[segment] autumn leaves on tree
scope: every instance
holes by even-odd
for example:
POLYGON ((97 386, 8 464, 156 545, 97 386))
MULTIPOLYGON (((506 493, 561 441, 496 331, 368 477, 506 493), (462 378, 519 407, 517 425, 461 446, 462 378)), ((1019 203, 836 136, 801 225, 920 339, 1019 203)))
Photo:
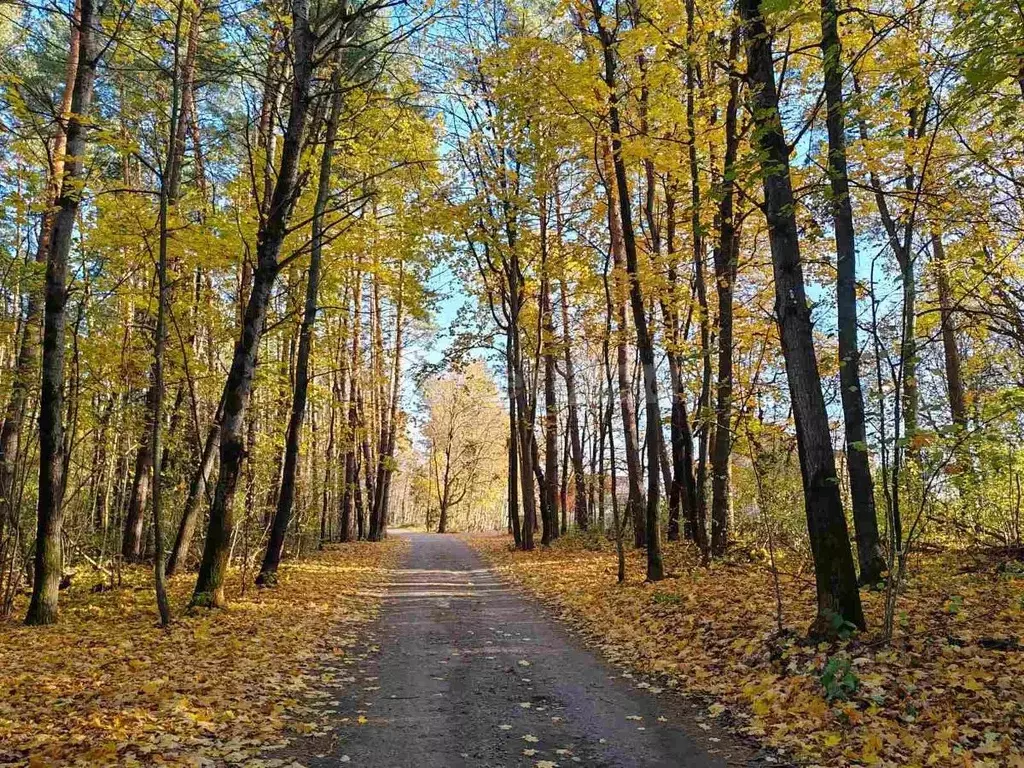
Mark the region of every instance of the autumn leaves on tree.
POLYGON ((512 3, 254 2, 228 14, 218 3, 78 0, 57 13, 18 3, 4 20, 0 244, 3 259, 0 595, 6 613, 26 590, 28 623, 52 624, 70 564, 87 563, 116 585, 122 564, 151 563, 161 623, 171 620, 164 581, 197 564, 192 607, 223 606, 228 568, 241 567, 245 582, 274 587, 284 558, 333 541, 382 540, 390 523, 426 522, 437 531, 506 526, 519 549, 551 544, 568 533, 614 538, 622 565, 628 545, 644 549, 647 580, 666 577, 663 550, 685 540, 704 564, 779 543, 807 557, 815 572, 818 635, 865 627, 859 587, 884 584, 893 610, 916 543, 965 535, 1009 547, 1020 546, 1018 376, 1023 345, 1019 245, 1019 61, 1006 53, 990 8, 875 4, 596 0, 544 8, 512 3))
MULTIPOLYGON (((28 311, 16 337, 22 347, 4 426, 5 587, 14 591, 25 574, 33 589, 27 621, 42 624, 56 621, 59 590, 73 544, 79 555, 110 576, 107 538, 121 530, 116 547, 125 563, 153 558, 161 622, 171 620, 164 587, 166 508, 183 480, 188 491, 166 570, 180 571, 202 520, 205 488, 213 490, 193 605, 223 605, 225 571, 240 545, 247 554, 257 525, 269 532, 258 581, 271 585, 287 543, 302 548, 311 507, 322 498, 315 543, 346 536, 353 516, 361 536, 378 540, 385 532, 399 416, 403 325, 423 314, 425 268, 421 193, 431 183, 434 146, 430 125, 405 102, 417 90, 404 69, 385 65, 397 42, 429 17, 416 11, 397 24, 383 21, 392 4, 368 3, 312 9, 304 1, 274 11, 271 24, 256 6, 229 22, 210 4, 183 3, 140 10, 84 0, 74 7, 64 92, 51 129, 39 107, 49 95, 45 80, 5 83, 19 100, 10 117, 44 136, 48 156, 37 261, 46 261, 45 291, 37 295, 28 275, 28 311), (218 41, 234 23, 265 57, 262 70, 241 70, 241 111, 213 112, 216 95, 230 92, 236 56, 218 41), (35 566, 27 571, 17 562, 30 547, 22 533, 27 461, 38 454, 39 476, 35 566), (260 416, 274 412, 289 414, 280 447, 264 444, 261 464, 278 464, 265 505, 252 502, 266 491, 256 460, 260 416), (333 318, 317 324, 324 303, 338 304, 370 292, 373 315, 364 338, 351 315, 360 305, 332 306, 333 318), (300 463, 305 417, 347 438, 310 447, 300 463), (37 453, 23 444, 25 404, 38 396, 40 428, 37 453), (124 326, 120 366, 111 366, 101 339, 124 326), (253 404, 258 358, 281 371, 260 384, 267 400, 253 404), (31 384, 40 317, 42 322, 41 390, 31 384), (330 396, 308 401, 314 375, 327 379, 330 396), (139 440, 109 443, 114 433, 137 423, 139 440), (246 507, 239 522, 234 496, 240 482, 246 486, 246 507), (283 374, 293 396, 271 402, 283 374), (139 66, 146 78, 128 83, 118 73, 139 66), (336 350, 312 361, 314 328, 319 346, 336 350), (222 140, 227 166, 207 151, 222 140), (149 137, 130 135, 142 124, 157 128, 149 137), (222 255, 244 242, 238 261, 222 255), (121 210, 102 204, 107 195, 118 199, 121 210), (240 128, 242 143, 227 141, 240 128), (305 302, 292 300, 305 285, 305 302), (306 184, 315 165, 317 184, 306 184), (259 118, 245 120, 253 104, 259 118), (367 368, 359 353, 368 344, 367 368), (324 261, 333 272, 322 280, 324 261), (81 464, 92 451, 94 466, 81 464)), ((8 29, 16 38, 32 11, 8 29)), ((29 135, 15 149, 33 150, 29 135)), ((26 167, 22 156, 4 172, 26 167)), ((30 47, 17 51, 28 62, 30 47)))

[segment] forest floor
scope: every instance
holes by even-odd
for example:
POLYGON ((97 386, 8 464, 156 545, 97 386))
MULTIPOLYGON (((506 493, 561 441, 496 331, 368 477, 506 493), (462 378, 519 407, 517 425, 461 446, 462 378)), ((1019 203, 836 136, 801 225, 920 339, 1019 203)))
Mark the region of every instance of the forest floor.
POLYGON ((170 596, 177 615, 168 630, 158 627, 151 573, 142 569, 126 569, 121 588, 95 593, 82 571, 75 577, 79 584, 61 593, 61 622, 51 627, 25 627, 19 622, 24 606, 0 626, 0 765, 152 766, 285 765, 285 760, 260 756, 303 733, 326 733, 331 724, 325 705, 340 674, 325 660, 343 660, 358 667, 357 644, 380 608, 380 585, 406 544, 397 537, 383 544, 341 544, 282 565, 278 588, 262 591, 250 585, 241 595, 242 574, 233 571, 226 589, 231 603, 226 610, 183 612, 196 576, 187 573, 170 580, 170 596))
POLYGON ((809 765, 960 766, 1024 766, 1024 570, 1003 558, 961 552, 917 557, 897 608, 895 638, 888 645, 880 639, 884 602, 882 593, 863 592, 869 630, 834 644, 811 644, 804 639, 815 609, 813 573, 790 559, 779 562, 783 632, 778 631, 774 582, 767 563, 729 561, 700 569, 689 545, 669 543, 666 547, 667 580, 654 584, 644 583, 644 553, 628 551, 626 584, 617 585, 615 547, 596 537, 569 538, 529 553, 512 551, 508 537, 470 536, 465 539, 503 575, 535 594, 602 651, 606 658, 650 684, 704 698, 703 728, 726 718, 738 731, 780 750, 786 759, 809 765))

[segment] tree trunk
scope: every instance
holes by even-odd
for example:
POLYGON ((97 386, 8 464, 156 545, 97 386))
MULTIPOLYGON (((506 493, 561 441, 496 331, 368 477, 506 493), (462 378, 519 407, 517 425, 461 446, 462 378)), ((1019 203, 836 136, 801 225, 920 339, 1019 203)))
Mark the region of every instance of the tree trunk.
MULTIPOLYGON (((719 342, 715 440, 711 457, 712 481, 712 521, 711 554, 717 557, 724 555, 729 541, 732 515, 730 465, 732 442, 733 338, 733 301, 738 259, 739 240, 735 228, 734 199, 735 190, 734 173, 739 141, 737 121, 739 82, 737 78, 731 78, 725 117, 725 137, 726 143, 719 194, 720 200, 716 218, 719 226, 719 243, 714 252, 714 259, 719 318, 719 342)), ((737 61, 740 37, 738 28, 731 34, 729 62, 737 61)))
POLYGON ((359 491, 359 464, 358 443, 360 430, 358 404, 358 373, 360 356, 362 275, 358 262, 353 273, 351 364, 349 370, 349 388, 347 446, 345 457, 345 485, 343 494, 340 524, 340 541, 346 542, 358 537, 360 532, 356 530, 359 516, 356 502, 359 491))
POLYGON ((55 623, 58 616, 58 594, 63 565, 62 539, 63 437, 64 332, 66 316, 68 257, 82 193, 82 182, 85 176, 86 122, 91 109, 99 50, 93 0, 80 0, 80 15, 78 20, 80 60, 76 73, 66 133, 66 159, 60 196, 56 200, 56 214, 47 253, 42 361, 42 381, 39 412, 40 461, 37 528, 33 589, 26 624, 38 625, 55 623))
POLYGON ((754 98, 753 110, 763 178, 764 206, 768 224, 776 294, 776 312, 795 422, 811 548, 815 569, 819 614, 811 632, 829 634, 835 632, 835 617, 861 628, 865 625, 835 467, 835 459, 814 348, 810 307, 807 298, 801 262, 794 199, 789 168, 789 152, 782 130, 770 37, 761 10, 761 0, 741 0, 740 8, 747 39, 748 74, 754 98))
POLYGON ((400 262, 399 266, 393 367, 391 377, 391 392, 387 419, 382 423, 381 438, 381 447, 379 451, 377 475, 375 488, 376 492, 370 527, 370 541, 380 541, 385 537, 387 528, 391 482, 394 470, 394 458, 401 376, 401 357, 403 338, 404 262, 400 262))
POLYGON ((507 486, 508 516, 516 548, 525 549, 525 537, 520 524, 518 497, 519 489, 518 469, 519 461, 518 452, 517 421, 513 357, 513 349, 512 326, 510 322, 506 329, 506 382, 509 407, 508 470, 507 486))
POLYGON ((542 544, 548 545, 559 536, 558 513, 558 435, 557 400, 555 390, 555 363, 556 357, 553 312, 551 301, 550 260, 547 234, 548 230, 547 200, 545 195, 540 202, 540 225, 541 275, 539 300, 542 330, 539 341, 543 349, 543 359, 545 408, 543 425, 545 442, 545 483, 542 490, 545 496, 542 544))
POLYGON ((886 566, 880 543, 866 433, 864 406, 859 370, 860 349, 858 339, 856 281, 856 241, 847 167, 845 128, 845 109, 842 84, 843 70, 841 42, 837 27, 838 12, 835 0, 821 0, 822 46, 829 146, 828 167, 837 260, 837 298, 841 396, 844 418, 846 456, 861 583, 870 584, 877 582, 886 566))
MULTIPOLYGON (((44 303, 43 286, 29 285, 27 289, 27 303, 18 353, 12 374, 11 390, 0 431, 0 532, 8 520, 13 529, 18 527, 20 516, 17 501, 21 495, 16 487, 17 461, 30 390, 34 387, 39 375, 40 321, 44 303)), ((64 86, 50 151, 51 162, 48 172, 35 261, 37 265, 46 265, 55 221, 54 206, 62 191, 67 143, 66 120, 72 107, 79 62, 80 46, 81 2, 76 0, 72 16, 64 86)))
POLYGON ((568 292, 564 275, 560 283, 561 295, 562 335, 563 339, 566 389, 568 411, 567 416, 567 428, 569 432, 571 454, 574 477, 574 523, 579 530, 586 530, 589 526, 589 517, 586 476, 584 466, 583 448, 580 434, 579 411, 576 388, 576 379, 571 347, 569 325, 568 292))
MULTIPOLYGON (((697 521, 697 531, 706 531, 708 515, 707 490, 707 474, 711 427, 711 320, 704 269, 705 247, 700 214, 701 206, 700 169, 697 153, 697 141, 695 117, 695 98, 698 85, 696 69, 688 58, 686 73, 686 113, 688 164, 691 198, 690 222, 694 287, 698 302, 698 313, 701 360, 701 385, 695 414, 697 446, 694 496, 696 505, 693 516, 697 521)), ((687 22, 687 45, 694 46, 695 0, 687 0, 685 9, 687 22)), ((704 533, 708 547, 702 550, 709 553, 710 538, 704 533)))
POLYGON ((272 288, 278 272, 278 259, 299 185, 300 163, 309 108, 315 39, 309 25, 307 0, 292 0, 293 79, 289 117, 284 139, 280 166, 266 221, 258 237, 257 262, 240 337, 236 347, 225 387, 225 408, 221 429, 219 474, 213 501, 203 558, 192 601, 194 605, 222 606, 226 603, 223 589, 234 525, 233 501, 245 452, 243 445, 243 428, 245 413, 251 391, 259 342, 262 336, 272 288))
POLYGON ((627 469, 628 493, 625 515, 627 521, 632 520, 635 547, 643 547, 646 542, 645 520, 641 513, 643 506, 643 498, 636 418, 628 374, 626 298, 623 280, 625 261, 618 183, 614 173, 614 162, 607 142, 602 142, 602 146, 608 203, 608 215, 611 252, 614 266, 612 296, 615 308, 616 324, 616 365, 619 403, 623 423, 624 441, 627 469))
POLYGON ((338 63, 331 83, 333 90, 319 170, 318 189, 313 211, 310 259, 303 316, 300 329, 291 406, 286 436, 282 475, 276 508, 265 553, 256 583, 263 586, 273 586, 276 582, 276 573, 284 553, 285 539, 291 520, 296 488, 296 476, 309 382, 309 368, 313 328, 316 319, 323 243, 325 228, 325 212, 331 189, 331 173, 334 148, 337 136, 343 97, 338 63))
POLYGON ((936 264, 936 275, 939 304, 948 400, 953 425, 960 430, 967 427, 967 413, 960 355, 956 337, 955 319, 953 313, 955 304, 948 281, 948 270, 944 247, 941 236, 936 230, 931 235, 933 254, 936 264))
POLYGON ((657 379, 652 340, 648 328, 645 306, 640 282, 638 258, 634 232, 626 166, 622 155, 621 128, 619 119, 614 42, 609 29, 605 28, 599 0, 592 0, 595 16, 604 56, 604 81, 609 90, 608 101, 609 125, 611 132, 612 158, 618 195, 618 201, 629 286, 629 295, 643 375, 644 395, 646 410, 646 435, 648 478, 645 521, 647 553, 647 580, 660 581, 664 576, 662 563, 658 515, 659 505, 659 484, 658 461, 659 443, 662 438, 660 410, 657 392, 657 379))
POLYGON ((670 182, 665 183, 666 217, 666 249, 668 257, 667 273, 671 290, 669 301, 662 303, 662 311, 671 336, 666 352, 669 369, 672 394, 670 425, 672 452, 672 484, 670 488, 668 534, 670 540, 678 540, 680 536, 680 525, 682 521, 684 537, 695 542, 705 559, 709 552, 705 517, 698 514, 697 486, 694 471, 693 435, 687 410, 687 394, 678 357, 680 334, 678 315, 678 279, 675 262, 676 247, 675 198, 670 182))
POLYGON ((220 435, 220 422, 223 412, 223 398, 207 433, 199 463, 191 480, 176 538, 166 565, 166 576, 172 576, 183 566, 188 556, 199 515, 201 503, 214 466, 220 435))

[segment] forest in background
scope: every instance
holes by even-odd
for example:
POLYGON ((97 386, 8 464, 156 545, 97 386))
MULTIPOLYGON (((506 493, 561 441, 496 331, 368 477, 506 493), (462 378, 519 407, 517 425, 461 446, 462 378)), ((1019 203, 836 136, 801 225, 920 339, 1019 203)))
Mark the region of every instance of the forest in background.
POLYGON ((1021 270, 1021 14, 1000 2, 710 2, 424 3, 402 0, 221 3, 76 0, 72 5, 5 4, 2 19, 0 392, 5 400, 0 446, 0 608, 38 625, 57 621, 61 589, 118 589, 125 565, 150 564, 162 623, 170 622, 166 575, 197 570, 190 607, 224 606, 227 571, 272 588, 281 560, 338 541, 383 539, 389 523, 417 518, 446 531, 451 507, 469 529, 502 515, 518 547, 529 550, 571 531, 604 531, 619 549, 643 548, 648 581, 663 579, 662 540, 691 541, 704 565, 734 556, 794 554, 810 566, 817 582, 814 634, 834 637, 865 626, 859 587, 885 590, 884 635, 891 636, 914 553, 936 547, 989 547, 1017 574, 1021 548, 1020 421, 1024 293, 1021 270), (439 332, 447 343, 441 362, 417 354, 439 332), (458 314, 435 328, 440 304, 461 295, 458 314))

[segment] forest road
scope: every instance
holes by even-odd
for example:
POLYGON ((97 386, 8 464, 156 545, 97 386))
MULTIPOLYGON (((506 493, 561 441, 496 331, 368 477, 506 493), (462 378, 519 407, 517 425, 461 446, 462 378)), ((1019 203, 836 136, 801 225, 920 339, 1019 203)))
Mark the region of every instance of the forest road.
POLYGON ((546 614, 544 607, 502 582, 466 543, 455 536, 398 533, 411 543, 386 589, 381 615, 366 642, 370 652, 357 664, 340 668, 350 681, 343 692, 330 691, 339 717, 330 736, 304 739, 292 745, 288 756, 307 766, 371 766, 378 768, 495 768, 509 766, 599 766, 603 767, 678 766, 689 768, 763 764, 750 746, 721 731, 697 729, 694 706, 667 692, 656 695, 609 666, 546 614))

